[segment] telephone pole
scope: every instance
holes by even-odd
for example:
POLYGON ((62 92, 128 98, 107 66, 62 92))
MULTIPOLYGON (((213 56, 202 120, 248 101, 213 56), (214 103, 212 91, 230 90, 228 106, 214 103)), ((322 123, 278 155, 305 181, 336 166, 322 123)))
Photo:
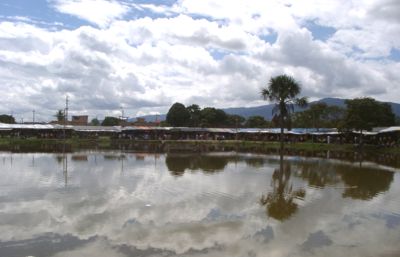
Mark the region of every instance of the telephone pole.
POLYGON ((64 117, 67 123, 68 121, 68 115, 69 105, 68 94, 66 97, 66 102, 65 113, 65 117, 64 117))
POLYGON ((121 111, 120 124, 120 125, 124 125, 124 121, 125 119, 124 114, 124 110, 122 106, 120 107, 121 111))
POLYGON ((33 110, 32 113, 33 117, 32 118, 32 123, 35 123, 35 110, 33 110))
POLYGON ((64 112, 64 126, 63 131, 64 141, 66 138, 66 124, 68 120, 68 94, 66 97, 66 100, 64 112))
POLYGON ((124 110, 122 106, 120 107, 121 111, 121 120, 125 119, 124 118, 124 110))

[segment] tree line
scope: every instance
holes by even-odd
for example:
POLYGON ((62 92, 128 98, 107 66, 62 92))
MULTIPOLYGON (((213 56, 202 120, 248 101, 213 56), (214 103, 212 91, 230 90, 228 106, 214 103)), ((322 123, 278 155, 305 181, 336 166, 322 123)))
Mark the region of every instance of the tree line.
MULTIPOLYGON (((322 102, 317 102, 309 105, 308 109, 296 112, 290 111, 290 105, 284 112, 288 114, 280 115, 277 109, 273 110, 273 116, 272 120, 267 120, 261 116, 251 116, 247 118, 239 115, 231 115, 222 110, 211 107, 207 107, 202 109, 196 104, 185 106, 180 103, 175 103, 170 107, 163 125, 167 126, 184 127, 228 127, 265 128, 280 127, 280 123, 283 122, 285 128, 315 128, 318 130, 321 128, 337 128, 343 130, 349 129, 366 130, 370 130, 374 127, 380 127, 393 126, 399 123, 389 104, 379 102, 372 98, 367 97, 363 98, 357 98, 345 101, 346 107, 332 106, 322 102)), ((303 107, 305 100, 303 97, 303 107)))
MULTIPOLYGON (((174 103, 170 108, 166 116, 165 125, 169 126, 182 127, 233 127, 242 126, 246 119, 239 115, 231 115, 220 109, 208 107, 201 109, 197 104, 193 104, 186 107, 180 103, 174 103)), ((263 122, 266 122, 263 117, 260 117, 263 122)), ((263 126, 266 124, 259 124, 263 126)))

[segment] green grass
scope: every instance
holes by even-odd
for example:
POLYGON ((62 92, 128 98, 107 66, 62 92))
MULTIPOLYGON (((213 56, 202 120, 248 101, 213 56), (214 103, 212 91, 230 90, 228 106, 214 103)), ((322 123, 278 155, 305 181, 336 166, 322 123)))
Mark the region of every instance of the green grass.
MULTIPOLYGON (((150 144, 157 145, 159 144, 168 145, 172 147, 182 147, 187 148, 201 146, 230 147, 236 149, 247 150, 251 151, 253 149, 258 151, 263 150, 280 149, 280 143, 276 142, 227 140, 223 141, 209 140, 162 140, 142 140, 112 139, 108 137, 102 137, 95 139, 82 139, 75 137, 64 140, 62 139, 48 139, 28 138, 24 139, 12 138, 0 138, 0 147, 4 150, 18 146, 22 148, 26 148, 32 150, 36 148, 39 150, 44 146, 59 146, 64 145, 64 143, 73 149, 88 149, 93 148, 108 149, 112 149, 119 145, 128 145, 134 143, 150 144)), ((352 152, 360 150, 353 145, 349 144, 327 144, 307 142, 301 143, 288 143, 283 146, 287 150, 316 151, 325 151, 329 150, 334 151, 343 151, 352 152)), ((381 148, 374 146, 367 145, 363 147, 363 151, 369 152, 390 153, 400 154, 400 148, 381 148)))

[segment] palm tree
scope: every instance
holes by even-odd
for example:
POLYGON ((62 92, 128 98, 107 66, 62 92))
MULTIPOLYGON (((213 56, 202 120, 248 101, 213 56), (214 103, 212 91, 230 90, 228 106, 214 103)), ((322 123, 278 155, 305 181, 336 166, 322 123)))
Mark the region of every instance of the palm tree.
POLYGON ((57 119, 57 121, 62 122, 60 121, 64 121, 65 114, 64 110, 58 110, 56 114, 54 115, 57 119))
POLYGON ((301 88, 300 84, 295 79, 290 76, 286 75, 278 75, 280 76, 272 77, 270 80, 267 87, 262 89, 261 94, 265 100, 271 101, 276 103, 276 104, 272 111, 273 115, 277 116, 280 124, 281 131, 280 136, 281 146, 281 150, 283 149, 285 120, 286 122, 290 121, 290 115, 294 110, 294 105, 297 105, 301 107, 307 107, 308 102, 306 97, 298 98, 296 97, 300 94, 301 88))

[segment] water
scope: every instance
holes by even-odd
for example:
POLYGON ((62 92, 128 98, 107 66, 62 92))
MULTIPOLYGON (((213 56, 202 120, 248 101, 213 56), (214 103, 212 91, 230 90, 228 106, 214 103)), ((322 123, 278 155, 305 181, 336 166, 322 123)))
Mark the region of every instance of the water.
POLYGON ((87 151, 65 154, 0 152, 0 257, 27 256, 119 256, 339 256, 400 256, 400 174, 397 168, 375 164, 371 162, 350 162, 317 158, 310 158, 291 156, 281 161, 280 157, 272 155, 228 153, 188 154, 151 154, 114 151, 101 152, 87 151))

